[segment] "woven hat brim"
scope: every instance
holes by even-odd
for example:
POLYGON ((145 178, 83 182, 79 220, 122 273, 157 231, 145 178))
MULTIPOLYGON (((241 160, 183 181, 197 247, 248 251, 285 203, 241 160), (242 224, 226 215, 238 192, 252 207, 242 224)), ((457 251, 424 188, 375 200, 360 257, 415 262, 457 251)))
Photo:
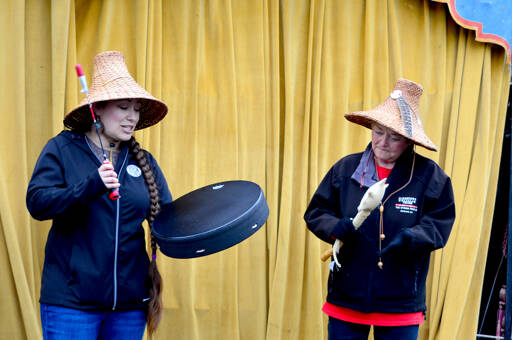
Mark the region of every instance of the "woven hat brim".
MULTIPOLYGON (((104 101, 126 99, 144 99, 144 104, 141 108, 139 121, 135 129, 138 130, 154 125, 164 118, 168 111, 167 106, 162 102, 154 97, 136 83, 134 79, 130 77, 120 77, 98 88, 91 88, 89 95, 89 100, 91 104, 98 102, 104 101)), ((64 125, 68 128, 73 129, 85 126, 90 126, 93 122, 91 114, 88 105, 88 99, 84 98, 79 105, 69 112, 64 119, 64 125)))
POLYGON ((428 137, 425 133, 422 127, 420 127, 416 124, 414 125, 413 136, 407 136, 404 132, 397 128, 397 121, 387 120, 385 119, 391 116, 382 113, 378 108, 366 111, 362 111, 345 114, 345 118, 351 122, 358 124, 370 129, 372 128, 372 123, 377 123, 392 130, 396 133, 401 135, 413 141, 414 143, 432 151, 438 151, 436 146, 428 137))

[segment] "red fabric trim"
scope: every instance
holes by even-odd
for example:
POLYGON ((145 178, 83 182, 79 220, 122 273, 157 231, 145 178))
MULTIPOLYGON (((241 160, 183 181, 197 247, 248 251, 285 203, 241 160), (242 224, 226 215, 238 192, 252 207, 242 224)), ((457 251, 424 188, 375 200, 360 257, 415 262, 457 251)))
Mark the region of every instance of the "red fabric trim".
POLYGON ((377 169, 377 173, 379 178, 379 180, 381 180, 388 177, 392 169, 385 168, 380 166, 376 164, 375 164, 377 169))
POLYGON ((483 32, 483 23, 478 22, 470 20, 464 18, 459 14, 455 4, 456 0, 431 0, 433 1, 445 3, 447 4, 450 13, 455 22, 456 22, 461 26, 467 29, 471 29, 476 31, 476 41, 489 42, 494 43, 502 46, 505 50, 508 64, 511 64, 512 54, 511 47, 508 41, 504 38, 500 36, 493 34, 483 32))
POLYGON ((344 307, 334 305, 326 302, 321 310, 328 315, 334 318, 345 321, 359 324, 381 326, 400 326, 419 325, 424 322, 424 317, 422 312, 406 313, 365 313, 357 311, 344 307))

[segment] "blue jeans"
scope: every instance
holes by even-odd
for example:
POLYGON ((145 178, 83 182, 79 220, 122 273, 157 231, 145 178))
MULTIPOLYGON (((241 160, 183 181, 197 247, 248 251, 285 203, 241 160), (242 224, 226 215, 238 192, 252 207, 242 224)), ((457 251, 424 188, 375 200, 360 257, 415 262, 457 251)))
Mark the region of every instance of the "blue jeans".
POLYGON ((57 340, 72 339, 81 340, 114 339, 141 340, 143 336, 146 324, 145 310, 93 312, 45 304, 41 304, 40 308, 43 337, 46 340, 57 340))
MULTIPOLYGON (((371 326, 352 323, 343 321, 335 318, 329 317, 328 330, 328 340, 367 340, 371 326)), ((413 325, 411 326, 374 326, 374 340, 416 340, 418 336, 419 325, 413 325)))

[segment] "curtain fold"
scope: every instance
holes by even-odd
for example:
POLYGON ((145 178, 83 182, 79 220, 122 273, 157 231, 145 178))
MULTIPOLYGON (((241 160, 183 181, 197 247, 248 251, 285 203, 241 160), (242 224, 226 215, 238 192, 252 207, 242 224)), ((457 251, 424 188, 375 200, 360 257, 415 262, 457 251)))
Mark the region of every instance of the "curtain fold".
POLYGON ((344 113, 373 108, 386 98, 398 77, 408 78, 425 86, 419 109, 426 132, 439 148, 437 154, 418 147, 416 151, 436 161, 452 178, 456 200, 457 218, 447 247, 432 254, 428 281, 426 322, 420 327, 420 339, 464 339, 475 338, 482 284, 495 199, 509 87, 510 71, 502 48, 475 41, 474 32, 463 29, 452 21, 446 5, 426 0, 377 0, 357 1, 307 0, 221 1, 181 0, 133 1, 65 0, 60 1, 10 0, 0 2, 0 41, 9 48, 0 54, 0 72, 5 78, 0 84, 4 133, 0 135, 0 245, 0 268, 4 290, 0 297, 0 339, 41 339, 38 298, 46 237, 51 223, 32 220, 25 207, 25 191, 39 153, 46 141, 62 129, 62 117, 82 99, 74 68, 80 62, 90 83, 93 55, 105 50, 119 50, 124 54, 132 76, 153 95, 163 100, 170 107, 166 118, 156 126, 135 133, 137 140, 157 158, 175 198, 199 187, 219 181, 238 179, 254 181, 263 188, 271 212, 266 224, 249 239, 218 254, 190 260, 170 259, 160 254, 157 261, 164 280, 164 314, 155 339, 326 339, 327 317, 320 311, 326 295, 328 268, 318 257, 328 246, 308 231, 302 217, 313 192, 329 168, 341 157, 362 150, 370 140, 369 130, 345 121, 344 113))

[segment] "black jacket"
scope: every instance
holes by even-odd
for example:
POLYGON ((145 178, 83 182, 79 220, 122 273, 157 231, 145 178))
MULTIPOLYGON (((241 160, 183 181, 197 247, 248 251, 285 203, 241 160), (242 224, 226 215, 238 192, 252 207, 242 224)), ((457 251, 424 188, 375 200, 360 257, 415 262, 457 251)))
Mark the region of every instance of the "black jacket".
POLYGON ((350 219, 356 215, 359 203, 367 188, 363 187, 351 177, 358 166, 363 153, 353 154, 343 158, 332 167, 320 184, 307 209, 304 217, 309 229, 324 241, 332 243, 336 237, 344 242, 338 257, 341 263, 341 269, 335 265, 329 276, 327 302, 364 312, 402 313, 425 311, 425 283, 429 265, 430 252, 444 246, 448 239, 455 217, 455 208, 451 180, 435 162, 415 153, 411 146, 400 157, 395 164, 386 182, 390 185, 386 190, 383 201, 392 193, 408 182, 413 160, 415 156, 414 172, 411 182, 403 189, 392 195, 384 204, 383 222, 385 238, 382 242, 383 249, 393 240, 398 241, 397 246, 382 255, 383 269, 377 266, 379 255, 379 208, 375 209, 356 232, 350 219))
MULTIPOLYGON (((142 223, 148 214, 150 204, 149 193, 142 174, 128 150, 127 145, 123 145, 115 169, 121 184, 119 200, 113 201, 108 198, 107 190, 98 173, 101 162, 88 145, 84 135, 68 131, 64 131, 47 142, 40 154, 27 190, 26 202, 29 211, 34 218, 40 220, 53 219, 46 245, 40 302, 85 310, 140 309, 145 307, 149 289, 148 268, 149 262, 142 223)), ((151 154, 145 153, 152 168, 159 190, 162 204, 170 202, 172 198, 163 174, 151 154)))

